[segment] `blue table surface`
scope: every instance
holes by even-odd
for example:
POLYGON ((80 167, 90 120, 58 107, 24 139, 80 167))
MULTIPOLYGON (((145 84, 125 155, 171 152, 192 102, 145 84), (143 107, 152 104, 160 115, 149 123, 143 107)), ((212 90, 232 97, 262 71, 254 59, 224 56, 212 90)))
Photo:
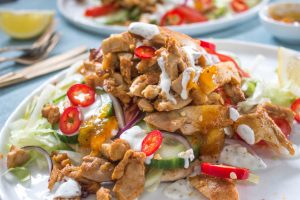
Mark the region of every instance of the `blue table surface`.
MULTIPOLYGON (((105 36, 89 33, 79 29, 66 22, 58 12, 56 5, 56 1, 52 0, 18 0, 17 2, 0 4, 0 9, 51 9, 56 10, 56 18, 58 22, 57 30, 61 33, 61 41, 51 54, 52 55, 56 55, 73 48, 82 45, 92 48, 98 47, 101 41, 105 36)), ((201 35, 201 37, 206 37, 224 39, 230 39, 260 43, 278 46, 283 46, 297 50, 300 50, 300 46, 284 44, 272 37, 261 25, 258 17, 256 17, 238 26, 207 35, 201 35)), ((20 84, 0 89, 0 130, 3 125, 9 116, 21 102, 22 100, 42 83, 56 73, 53 73, 48 75, 20 84)), ((0 45, 1 47, 9 45, 23 44, 25 42, 13 40, 1 32, 0 33, 0 45)), ((11 63, 0 64, 0 74, 13 70, 19 69, 22 67, 11 63)))

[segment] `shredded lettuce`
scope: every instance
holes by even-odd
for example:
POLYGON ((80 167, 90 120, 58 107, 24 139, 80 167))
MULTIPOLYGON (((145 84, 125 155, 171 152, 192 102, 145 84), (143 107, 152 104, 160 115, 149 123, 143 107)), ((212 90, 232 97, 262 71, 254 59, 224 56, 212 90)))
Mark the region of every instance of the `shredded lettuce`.
POLYGON ((240 109, 244 111, 248 111, 256 105, 260 104, 264 102, 271 102, 277 105, 288 107, 291 105, 291 104, 297 97, 294 95, 286 88, 281 87, 278 85, 264 82, 253 79, 245 79, 243 82, 242 89, 244 92, 249 98, 245 101, 238 104, 239 108, 240 109))

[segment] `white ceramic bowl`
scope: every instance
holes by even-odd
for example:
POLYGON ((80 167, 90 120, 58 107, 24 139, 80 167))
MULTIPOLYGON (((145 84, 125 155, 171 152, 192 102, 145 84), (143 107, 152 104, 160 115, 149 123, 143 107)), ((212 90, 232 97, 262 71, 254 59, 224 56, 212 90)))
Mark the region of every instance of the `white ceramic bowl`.
POLYGON ((300 2, 282 2, 280 3, 274 3, 266 6, 260 11, 259 15, 262 23, 266 29, 268 31, 274 36, 280 40, 287 43, 291 43, 295 44, 296 43, 300 43, 300 26, 298 23, 297 25, 293 24, 289 24, 282 22, 274 20, 269 14, 270 9, 275 9, 276 11, 284 14, 292 11, 296 12, 300 12, 300 2))

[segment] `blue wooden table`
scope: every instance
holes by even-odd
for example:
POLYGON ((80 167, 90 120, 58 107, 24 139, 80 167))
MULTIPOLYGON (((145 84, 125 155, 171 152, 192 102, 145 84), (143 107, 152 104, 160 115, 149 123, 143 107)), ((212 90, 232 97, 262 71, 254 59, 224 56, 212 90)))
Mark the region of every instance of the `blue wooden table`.
MULTIPOLYGON (((105 36, 97 35, 83 31, 74 27, 63 19, 59 14, 56 7, 56 0, 20 0, 13 3, 0 4, 0 9, 49 9, 56 10, 56 18, 58 22, 57 30, 61 33, 61 41, 51 55, 56 55, 75 47, 82 45, 92 48, 99 46, 101 41, 105 36)), ((241 40, 243 41, 260 43, 278 46, 283 46, 300 51, 300 45, 287 45, 273 38, 261 25, 258 16, 241 25, 223 31, 201 36, 202 37, 241 40)), ((20 84, 0 89, 0 129, 9 116, 26 96, 29 94, 42 83, 55 74, 54 73, 20 84)), ((17 44, 22 44, 25 42, 12 40, 7 36, 0 32, 0 46, 14 45, 17 44)), ((4 64, 0 64, 0 74, 14 70, 20 69, 22 67, 11 63, 6 63, 4 64)))

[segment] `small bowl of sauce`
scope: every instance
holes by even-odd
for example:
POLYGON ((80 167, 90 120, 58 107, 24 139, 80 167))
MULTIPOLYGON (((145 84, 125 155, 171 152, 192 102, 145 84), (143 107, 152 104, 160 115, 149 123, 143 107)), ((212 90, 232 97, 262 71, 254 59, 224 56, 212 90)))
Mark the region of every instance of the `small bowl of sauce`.
POLYGON ((293 3, 282 2, 278 3, 275 3, 268 5, 260 11, 259 15, 262 23, 266 29, 268 31, 274 36, 280 40, 289 43, 300 43, 300 3, 293 3))

